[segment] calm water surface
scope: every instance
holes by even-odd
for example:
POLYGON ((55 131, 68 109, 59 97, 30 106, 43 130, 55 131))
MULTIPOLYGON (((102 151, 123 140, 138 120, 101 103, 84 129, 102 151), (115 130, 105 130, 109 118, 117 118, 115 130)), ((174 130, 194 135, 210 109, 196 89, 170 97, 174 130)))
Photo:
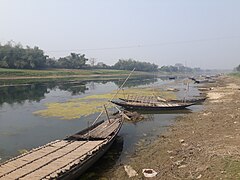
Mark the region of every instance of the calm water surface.
MULTIPOLYGON (((76 79, 72 80, 60 80, 44 82, 21 83, 17 82, 0 82, 0 162, 4 161, 19 154, 19 151, 24 149, 29 150, 54 140, 63 138, 78 131, 87 127, 89 122, 92 122, 98 114, 94 114, 74 120, 63 120, 58 118, 48 117, 44 117, 33 115, 34 111, 45 109, 45 104, 52 102, 65 102, 70 99, 79 98, 91 95, 98 94, 107 93, 117 89, 122 83, 124 79, 106 80, 99 80, 83 81, 76 79)), ((134 123, 128 122, 124 123, 117 140, 109 152, 103 158, 107 159, 100 169, 96 166, 90 169, 87 174, 97 171, 99 173, 106 171, 114 165, 126 161, 128 156, 132 154, 137 144, 144 139, 145 143, 149 143, 168 126, 174 123, 176 116, 201 109, 201 106, 192 106, 190 110, 167 114, 145 114, 145 120, 140 122, 134 123)), ((183 97, 185 87, 182 82, 178 83, 174 81, 166 80, 158 78, 149 78, 135 78, 127 82, 126 87, 142 87, 147 86, 164 88, 165 86, 178 87, 181 91, 177 93, 178 97, 183 97)), ((189 94, 192 95, 198 95, 198 91, 191 84, 189 94)))

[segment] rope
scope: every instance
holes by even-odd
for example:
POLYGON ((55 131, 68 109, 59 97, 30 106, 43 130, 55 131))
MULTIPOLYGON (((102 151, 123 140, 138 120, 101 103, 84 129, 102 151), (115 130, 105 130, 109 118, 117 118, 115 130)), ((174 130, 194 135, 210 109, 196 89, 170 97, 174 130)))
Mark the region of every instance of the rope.
MULTIPOLYGON (((114 96, 112 97, 106 105, 107 107, 111 102, 116 96, 123 87, 132 74, 135 70, 135 67, 130 73, 123 83, 118 89, 114 96)), ((101 116, 103 114, 104 110, 102 110, 102 111, 94 121, 92 124, 93 126, 101 116)))

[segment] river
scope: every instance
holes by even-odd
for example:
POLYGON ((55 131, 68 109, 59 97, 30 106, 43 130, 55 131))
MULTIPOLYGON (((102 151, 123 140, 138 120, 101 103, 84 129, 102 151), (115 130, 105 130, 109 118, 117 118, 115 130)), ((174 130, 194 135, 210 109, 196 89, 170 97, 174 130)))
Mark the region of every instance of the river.
MULTIPOLYGON (((0 82, 0 163, 23 152, 47 143, 53 140, 61 139, 80 130, 85 128, 97 117, 98 113, 96 113, 70 120, 64 120, 57 117, 44 117, 34 114, 34 112, 45 109, 47 103, 65 102, 71 99, 82 98, 91 95, 109 93, 116 89, 120 86, 124 79, 120 78, 112 79, 98 79, 92 80, 70 79, 49 81, 31 82, 20 82, 16 81, 12 82, 0 82)), ((173 124, 177 116, 201 109, 201 106, 192 106, 186 111, 178 111, 175 113, 165 113, 145 114, 145 120, 138 122, 125 122, 116 141, 108 153, 92 168, 84 175, 86 179, 96 177, 104 171, 109 171, 115 165, 126 162, 128 157, 134 153, 136 147, 140 145, 145 146, 153 140, 170 125, 173 124)), ((152 77, 135 77, 128 81, 125 88, 136 87, 165 87, 169 85, 180 89, 176 96, 183 97, 185 87, 180 80, 171 80, 152 77)), ((190 85, 190 91, 191 95, 199 95, 194 85, 190 85)))

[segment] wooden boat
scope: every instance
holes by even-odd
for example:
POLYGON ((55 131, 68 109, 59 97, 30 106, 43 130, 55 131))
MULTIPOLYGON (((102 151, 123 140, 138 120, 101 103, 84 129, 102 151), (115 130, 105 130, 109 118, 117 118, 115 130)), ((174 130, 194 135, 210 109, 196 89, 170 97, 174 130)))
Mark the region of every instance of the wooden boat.
POLYGON ((214 83, 217 81, 210 79, 206 78, 208 79, 196 79, 192 77, 193 78, 188 78, 194 81, 194 84, 198 84, 209 83, 214 83))
POLYGON ((109 148, 115 139, 121 127, 123 122, 123 118, 118 116, 107 121, 101 121, 77 133, 62 140, 56 140, 38 148, 32 150, 24 154, 9 160, 1 164, 0 165, 0 179, 74 179, 78 177, 102 156, 109 148))
POLYGON ((193 103, 178 103, 160 102, 124 102, 110 101, 113 103, 126 109, 143 110, 162 110, 175 110, 184 109, 190 106, 195 104, 193 103))
POLYGON ((168 100, 167 102, 179 103, 183 102, 188 103, 199 103, 204 102, 207 98, 208 97, 203 97, 201 98, 188 99, 182 100, 176 99, 168 100))
POLYGON ((170 75, 169 80, 175 80, 177 78, 175 76, 171 76, 170 75))
POLYGON ((168 88, 165 90, 175 92, 181 91, 179 89, 173 88, 168 88))
MULTIPOLYGON (((199 103, 203 102, 208 98, 206 97, 202 97, 190 99, 181 100, 179 99, 175 99, 167 100, 162 98, 154 97, 156 98, 151 98, 151 102, 163 102, 178 103, 199 103)), ((131 99, 131 97, 125 98, 118 98, 121 100, 127 102, 149 102, 149 99, 143 96, 142 97, 138 98, 140 97, 136 98, 132 97, 131 99)))

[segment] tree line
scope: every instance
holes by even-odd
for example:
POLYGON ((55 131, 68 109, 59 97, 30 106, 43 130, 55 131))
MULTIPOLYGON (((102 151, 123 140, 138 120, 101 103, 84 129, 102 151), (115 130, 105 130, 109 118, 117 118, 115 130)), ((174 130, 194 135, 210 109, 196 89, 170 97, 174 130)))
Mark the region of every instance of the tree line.
POLYGON ((236 71, 240 72, 240 64, 235 68, 236 70, 236 71))
POLYGON ((11 44, 13 43, 8 43, 4 45, 0 45, 0 67, 2 68, 23 69, 36 69, 57 68, 67 68, 72 69, 70 68, 77 69, 83 68, 86 63, 87 59, 84 54, 82 55, 80 54, 72 53, 68 56, 61 58, 57 60, 51 58, 50 59, 48 55, 45 55, 43 50, 36 46, 32 48, 28 46, 27 45, 25 49, 21 44, 13 45, 11 44))
MULTIPOLYGON (((92 60, 85 57, 85 54, 71 53, 67 56, 58 58, 59 59, 51 58, 45 54, 43 50, 36 46, 32 48, 28 46, 24 48, 21 44, 17 44, 13 45, 10 41, 7 44, 3 45, 0 44, 0 68, 23 69, 47 69, 54 68, 77 69, 105 69, 128 70, 132 70, 134 67, 136 71, 157 72, 155 71, 172 72, 199 72, 203 71, 199 68, 192 68, 181 65, 183 64, 178 63, 173 66, 163 66, 159 68, 157 64, 146 62, 142 62, 131 59, 119 59, 118 62, 111 66, 106 64, 102 62, 98 62, 95 66, 95 60, 92 60)), ((240 72, 240 65, 235 69, 240 72)))
POLYGON ((44 69, 55 68, 78 69, 89 69, 93 68, 95 69, 99 68, 104 69, 130 70, 134 68, 138 71, 155 71, 159 68, 157 65, 147 62, 142 62, 130 59, 121 59, 116 63, 112 66, 107 65, 103 63, 99 63, 96 65, 91 66, 90 64, 87 64, 88 59, 85 56, 85 54, 69 53, 71 54, 65 57, 61 57, 58 59, 51 58, 47 55, 40 48, 36 46, 32 48, 28 46, 24 47, 20 44, 14 45, 10 42, 2 46, 0 43, 0 68, 24 69, 44 69))
POLYGON ((193 68, 184 66, 181 64, 175 64, 177 65, 172 66, 174 65, 167 66, 163 66, 159 68, 159 71, 168 72, 177 72, 182 73, 186 72, 187 73, 202 72, 203 70, 199 68, 193 68))

